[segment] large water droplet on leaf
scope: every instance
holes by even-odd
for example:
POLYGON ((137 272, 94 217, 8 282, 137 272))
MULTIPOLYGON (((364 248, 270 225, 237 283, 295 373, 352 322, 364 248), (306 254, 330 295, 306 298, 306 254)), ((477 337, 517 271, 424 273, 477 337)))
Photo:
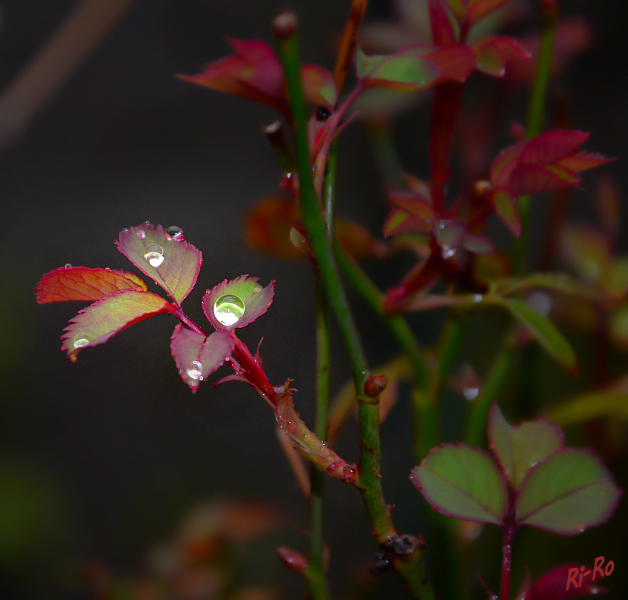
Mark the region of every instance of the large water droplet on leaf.
POLYGON ((185 241, 185 237, 183 231, 180 227, 176 226, 170 226, 166 228, 165 232, 169 240, 180 241, 185 241))
POLYGON ((225 295, 217 300, 214 305, 214 314, 217 320, 222 324, 226 326, 230 326, 236 323, 241 318, 245 311, 245 304, 239 297, 232 295, 225 295))
POLYGON ((78 349, 86 346, 89 345, 89 338, 86 336, 82 334, 77 334, 74 339, 73 344, 74 349, 78 349))
POLYGON ((149 245, 146 249, 144 257, 150 264, 152 266, 156 268, 162 264, 164 260, 164 251, 162 247, 158 245, 149 245))
POLYGON ((193 360, 190 364, 186 370, 187 375, 194 380, 203 380, 202 372, 203 366, 201 362, 197 360, 193 360))
POLYGON ((141 240, 145 240, 146 236, 144 230, 139 229, 136 233, 137 237, 141 240))

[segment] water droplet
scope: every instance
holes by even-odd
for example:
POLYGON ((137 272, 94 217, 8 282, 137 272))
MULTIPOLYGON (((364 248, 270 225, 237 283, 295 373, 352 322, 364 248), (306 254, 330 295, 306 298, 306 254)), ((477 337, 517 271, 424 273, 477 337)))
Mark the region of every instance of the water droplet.
POLYGON ((322 444, 324 447, 328 447, 328 443, 324 441, 323 440, 322 444))
POLYGON ((214 314, 216 318, 222 325, 229 326, 233 325, 241 318, 245 311, 245 306, 243 301, 239 297, 232 295, 225 295, 217 300, 214 305, 214 314))
POLYGON ((64 266, 65 269, 69 269, 73 267, 72 266, 70 263, 66 263, 64 266))
POLYGON ((442 258, 444 259, 448 259, 452 257, 453 257, 456 252, 456 250, 452 248, 448 247, 443 247, 442 250, 442 258))
POLYGON ((580 533, 584 532, 586 528, 585 525, 581 524, 577 524, 579 525, 576 525, 575 530, 579 533, 580 533))
POLYGON ((484 297, 480 294, 474 294, 473 297, 473 302, 477 303, 482 302, 483 298, 484 297))
POLYGON ((172 225, 166 228, 165 232, 169 240, 180 241, 185 241, 185 237, 182 229, 177 226, 172 225))
POLYGON ((151 225, 151 222, 148 220, 147 219, 144 223, 146 224, 144 225, 151 225))
POLYGON ((202 372, 203 366, 201 362, 197 360, 193 360, 190 364, 186 370, 187 375, 194 380, 203 380, 202 372))
POLYGON ((76 349, 84 347, 88 345, 89 345, 89 338, 85 335, 81 334, 77 334, 74 339, 73 344, 74 349, 76 349))
POLYGON ((438 229, 442 231, 443 230, 446 228, 446 221, 442 220, 438 222, 438 229))
POLYGON ((463 389, 463 395, 465 399, 469 401, 473 400, 478 396, 479 392, 479 388, 477 387, 467 387, 463 389))
POLYGON ((128 233, 129 229, 128 228, 124 228, 120 231, 123 233, 128 233))
POLYGON ((144 256, 145 259, 155 268, 159 267, 163 262, 164 260, 164 251, 162 247, 158 245, 151 245, 146 248, 144 256))
POLYGON ((106 267, 105 270, 110 271, 112 270, 110 267, 106 267))
POLYGON ((139 229, 136 233, 137 237, 141 240, 145 240, 146 236, 144 230, 139 229))

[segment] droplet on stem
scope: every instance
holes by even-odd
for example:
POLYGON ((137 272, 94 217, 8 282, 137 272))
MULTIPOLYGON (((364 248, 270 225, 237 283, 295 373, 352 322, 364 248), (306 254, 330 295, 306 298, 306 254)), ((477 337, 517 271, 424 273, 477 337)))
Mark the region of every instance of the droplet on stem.
POLYGON ((186 370, 187 375, 194 380, 203 380, 202 372, 203 366, 201 362, 197 360, 193 360, 190 364, 186 370))
POLYGON ((164 260, 164 251, 162 247, 158 245, 151 245, 146 248, 144 258, 148 261, 150 265, 156 268, 162 264, 164 260))
POLYGON ((241 318, 245 311, 245 304, 239 297, 232 295, 225 295, 217 300, 214 305, 214 315, 221 324, 226 326, 230 326, 236 323, 241 318))

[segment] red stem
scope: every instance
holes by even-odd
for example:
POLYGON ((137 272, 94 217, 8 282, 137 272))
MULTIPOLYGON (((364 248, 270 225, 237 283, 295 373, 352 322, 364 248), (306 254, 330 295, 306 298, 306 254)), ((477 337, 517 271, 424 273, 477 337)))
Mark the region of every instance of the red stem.
POLYGON ((462 95, 464 84, 456 82, 445 82, 436 85, 432 106, 430 133, 430 149, 432 194, 433 204, 437 213, 444 216, 445 210, 445 195, 446 187, 451 175, 449 160, 455 127, 459 113, 462 107, 462 95))
POLYGON ((511 571, 513 538, 516 530, 515 515, 515 505, 512 491, 509 487, 508 494, 508 511, 504 528, 503 556, 501 586, 499 600, 508 600, 509 596, 510 576, 511 571))
POLYGON ((275 389, 269 381, 262 366, 250 352, 247 346, 239 339, 234 335, 236 342, 233 352, 233 358, 238 362, 237 366, 233 362, 229 362, 230 366, 235 370, 238 375, 243 375, 265 400, 275 407, 277 403, 277 393, 275 389))

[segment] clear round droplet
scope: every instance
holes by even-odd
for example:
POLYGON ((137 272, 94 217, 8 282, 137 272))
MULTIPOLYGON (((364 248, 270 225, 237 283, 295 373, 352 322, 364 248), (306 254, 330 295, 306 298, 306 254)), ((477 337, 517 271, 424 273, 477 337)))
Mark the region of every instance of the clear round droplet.
POLYGON ((84 347, 88 345, 89 345, 89 339, 86 335, 82 334, 77 334, 74 339, 73 341, 73 345, 74 349, 76 349, 84 347))
POLYGON ((144 258, 148 261, 150 265, 156 268, 162 264, 164 260, 164 251, 162 247, 158 245, 151 245, 146 248, 144 258))
POLYGON ((203 366, 201 362, 197 360, 193 360, 190 364, 186 370, 187 375, 194 380, 203 380, 202 372, 203 366))
POLYGON ((129 229, 128 228, 124 228, 120 231, 122 231, 122 233, 128 233, 129 229))
POLYGON ((214 314, 216 318, 222 325, 229 326, 233 325, 241 318, 245 311, 245 304, 239 297, 232 295, 225 295, 217 300, 214 305, 214 314))
POLYGON ((143 241, 146 237, 144 230, 139 229, 136 233, 138 238, 143 241))
POLYGON ((169 240, 180 241, 184 241, 185 239, 183 231, 180 227, 172 225, 166 228, 165 232, 169 240))
POLYGON ((64 266, 65 269, 69 269, 73 267, 72 266, 70 263, 66 263, 64 266))
POLYGON ((148 220, 146 220, 145 223, 145 225, 151 225, 151 222, 148 220))

